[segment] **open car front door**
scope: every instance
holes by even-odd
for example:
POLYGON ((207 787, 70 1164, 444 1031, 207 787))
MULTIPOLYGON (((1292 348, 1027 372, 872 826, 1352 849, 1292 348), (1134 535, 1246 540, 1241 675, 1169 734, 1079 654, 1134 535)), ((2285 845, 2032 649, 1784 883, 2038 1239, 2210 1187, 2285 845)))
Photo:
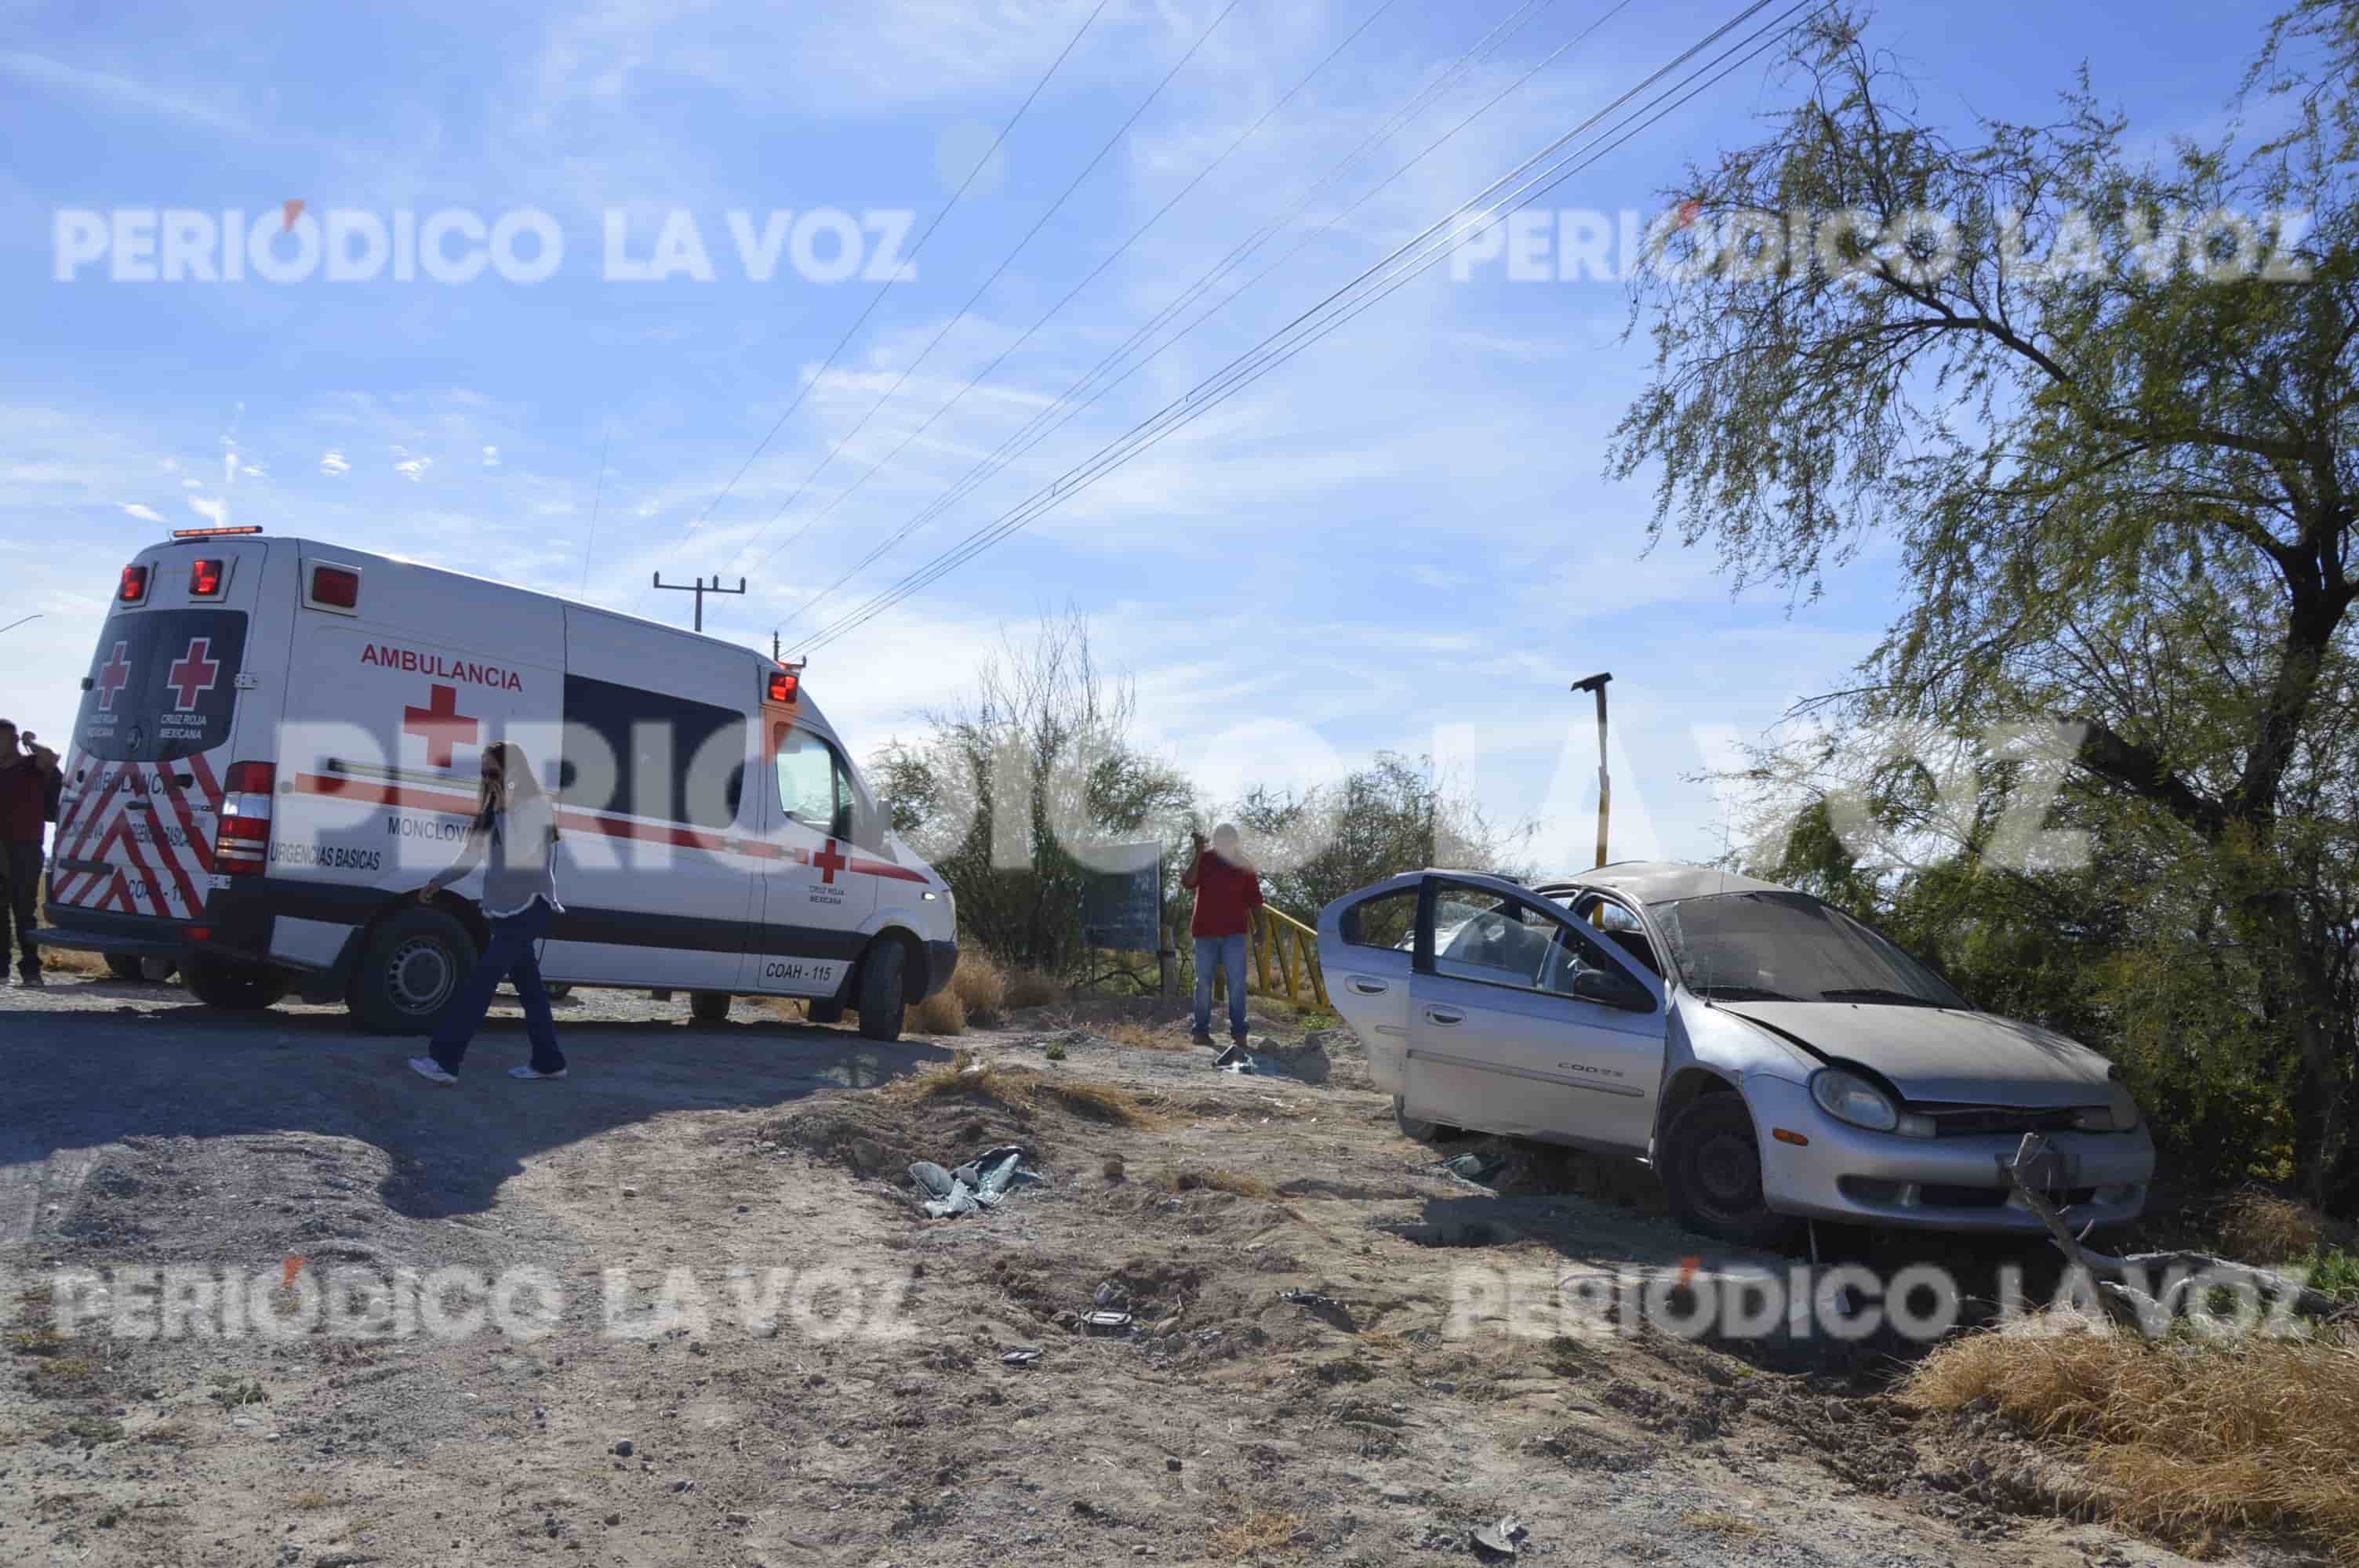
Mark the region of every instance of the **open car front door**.
POLYGON ((1621 1152, 1645 1152, 1651 1130, 1663 1062, 1667 1012, 1662 984, 1592 927, 1549 902, 1496 879, 1428 876, 1421 889, 1409 998, 1403 1111, 1409 1117, 1459 1127, 1621 1152))

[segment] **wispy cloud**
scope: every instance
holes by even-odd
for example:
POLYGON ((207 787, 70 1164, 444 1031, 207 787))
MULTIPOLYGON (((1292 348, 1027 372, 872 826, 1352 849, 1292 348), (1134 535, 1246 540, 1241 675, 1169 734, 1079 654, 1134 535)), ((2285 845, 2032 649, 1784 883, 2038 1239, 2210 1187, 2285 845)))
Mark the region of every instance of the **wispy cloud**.
POLYGON ((131 517, 143 521, 158 524, 162 524, 165 520, 159 514, 144 504, 134 503, 118 503, 121 511, 131 517))
POLYGON ((131 111, 176 121, 214 132, 242 136, 253 135, 251 126, 237 114, 201 101, 151 86, 133 79, 74 66, 26 51, 0 50, 0 73, 108 108, 131 111))
POLYGON ((229 507, 225 499, 192 495, 187 498, 191 510, 208 520, 215 526, 226 526, 229 515, 229 507))
POLYGON ((330 449, 322 453, 319 462, 319 470, 321 474, 330 477, 338 477, 350 472, 351 464, 341 450, 330 449))

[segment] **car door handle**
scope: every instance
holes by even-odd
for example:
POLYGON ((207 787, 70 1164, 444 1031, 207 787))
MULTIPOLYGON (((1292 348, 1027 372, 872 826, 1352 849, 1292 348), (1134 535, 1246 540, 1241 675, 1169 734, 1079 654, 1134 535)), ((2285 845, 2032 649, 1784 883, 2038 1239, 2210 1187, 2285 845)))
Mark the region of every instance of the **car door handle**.
POLYGON ((1430 1007, 1426 1011, 1426 1015, 1430 1022, 1440 1025, 1454 1025, 1464 1022, 1464 1013, 1459 1010, 1430 1007))
POLYGON ((1353 990, 1364 995, 1377 995, 1385 993, 1388 988, 1385 982, 1353 977, 1349 983, 1353 990))

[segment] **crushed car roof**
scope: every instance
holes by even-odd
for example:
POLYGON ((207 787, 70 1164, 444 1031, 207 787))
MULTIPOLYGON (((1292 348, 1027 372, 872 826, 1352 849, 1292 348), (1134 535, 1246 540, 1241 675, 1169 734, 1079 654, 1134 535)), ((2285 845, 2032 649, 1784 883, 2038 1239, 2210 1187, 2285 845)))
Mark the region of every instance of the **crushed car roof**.
POLYGON ((1539 884, 1543 888, 1582 886, 1611 890, 1645 905, 1701 896, 1754 892, 1791 892, 1783 886, 1717 868, 1667 861, 1619 861, 1539 884))

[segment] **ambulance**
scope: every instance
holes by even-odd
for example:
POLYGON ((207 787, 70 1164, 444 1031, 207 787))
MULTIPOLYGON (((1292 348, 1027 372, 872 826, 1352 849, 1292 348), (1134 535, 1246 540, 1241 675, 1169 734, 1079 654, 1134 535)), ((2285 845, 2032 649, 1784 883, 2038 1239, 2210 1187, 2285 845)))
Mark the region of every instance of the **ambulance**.
POLYGON ((821 1023, 855 1011, 864 1035, 897 1039, 907 1007, 944 988, 956 963, 954 900, 946 883, 903 842, 803 682, 803 671, 722 640, 398 558, 242 528, 182 530, 124 567, 82 691, 52 851, 45 946, 101 953, 120 975, 152 960, 178 964, 191 994, 214 1008, 257 1011, 284 999, 343 1002, 366 1031, 420 1034, 461 984, 487 939, 476 873, 426 904, 414 892, 459 852, 475 809, 479 755, 495 740, 517 744, 558 806, 557 915, 540 963, 550 985, 685 992, 698 1020, 722 1020, 735 996, 799 997, 821 1023))

